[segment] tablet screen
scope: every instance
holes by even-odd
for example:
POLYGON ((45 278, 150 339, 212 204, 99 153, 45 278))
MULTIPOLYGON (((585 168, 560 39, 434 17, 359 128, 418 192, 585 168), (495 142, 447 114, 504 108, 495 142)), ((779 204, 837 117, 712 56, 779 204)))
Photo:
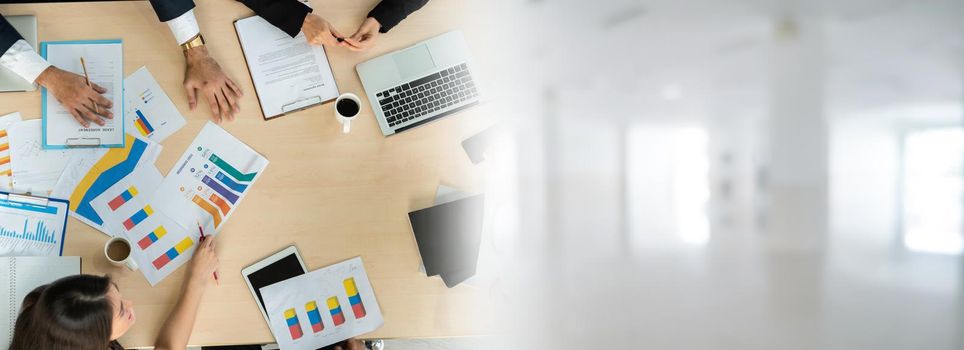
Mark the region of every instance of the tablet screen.
POLYGON ((257 296, 259 304, 264 311, 267 312, 260 292, 260 288, 306 273, 298 259, 296 254, 291 254, 248 275, 247 278, 254 290, 257 296))

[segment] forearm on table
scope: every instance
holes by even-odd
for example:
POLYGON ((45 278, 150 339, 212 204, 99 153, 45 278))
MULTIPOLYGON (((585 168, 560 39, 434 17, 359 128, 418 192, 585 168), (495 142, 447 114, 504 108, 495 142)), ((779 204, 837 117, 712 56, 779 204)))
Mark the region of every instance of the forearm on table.
POLYGON ((155 350, 178 350, 185 349, 190 338, 204 291, 203 282, 186 282, 183 291, 169 316, 162 326, 158 335, 155 345, 155 350))

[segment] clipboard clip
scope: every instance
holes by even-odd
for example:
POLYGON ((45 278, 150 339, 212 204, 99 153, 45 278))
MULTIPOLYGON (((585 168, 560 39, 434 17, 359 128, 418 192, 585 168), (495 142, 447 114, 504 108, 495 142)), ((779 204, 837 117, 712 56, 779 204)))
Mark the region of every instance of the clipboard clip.
POLYGON ((324 102, 320 96, 314 96, 292 102, 282 105, 282 112, 286 114, 288 113, 295 112, 324 102))
POLYGON ((65 141, 65 146, 69 148, 82 148, 101 147, 101 138, 67 138, 65 141))
POLYGON ((10 193, 6 196, 8 201, 23 204, 27 204, 46 207, 48 206, 49 200, 48 198, 27 195, 23 195, 10 193))

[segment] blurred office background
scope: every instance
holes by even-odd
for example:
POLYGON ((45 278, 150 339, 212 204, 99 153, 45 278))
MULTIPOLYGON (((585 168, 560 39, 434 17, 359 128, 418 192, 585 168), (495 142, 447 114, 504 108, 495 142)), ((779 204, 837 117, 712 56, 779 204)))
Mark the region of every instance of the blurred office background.
POLYGON ((500 143, 514 178, 503 183, 515 193, 511 245, 516 257, 497 263, 507 274, 501 323, 514 337, 504 348, 553 349, 964 349, 964 31, 964 1, 834 0, 745 0, 659 1, 501 0, 490 24, 512 53, 495 64, 494 81, 512 84, 498 92, 512 136, 500 143))

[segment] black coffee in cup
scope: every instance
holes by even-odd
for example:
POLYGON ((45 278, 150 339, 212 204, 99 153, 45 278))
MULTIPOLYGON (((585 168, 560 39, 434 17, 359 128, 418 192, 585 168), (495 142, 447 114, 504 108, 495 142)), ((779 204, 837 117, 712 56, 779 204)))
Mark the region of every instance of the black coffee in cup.
POLYGON ((358 114, 360 107, 357 102, 351 99, 346 98, 339 100, 336 104, 336 108, 339 114, 345 117, 353 117, 358 114))
POLYGON ((120 240, 116 240, 111 242, 107 249, 107 256, 112 260, 116 262, 120 262, 126 260, 130 254, 131 248, 126 241, 120 240))

